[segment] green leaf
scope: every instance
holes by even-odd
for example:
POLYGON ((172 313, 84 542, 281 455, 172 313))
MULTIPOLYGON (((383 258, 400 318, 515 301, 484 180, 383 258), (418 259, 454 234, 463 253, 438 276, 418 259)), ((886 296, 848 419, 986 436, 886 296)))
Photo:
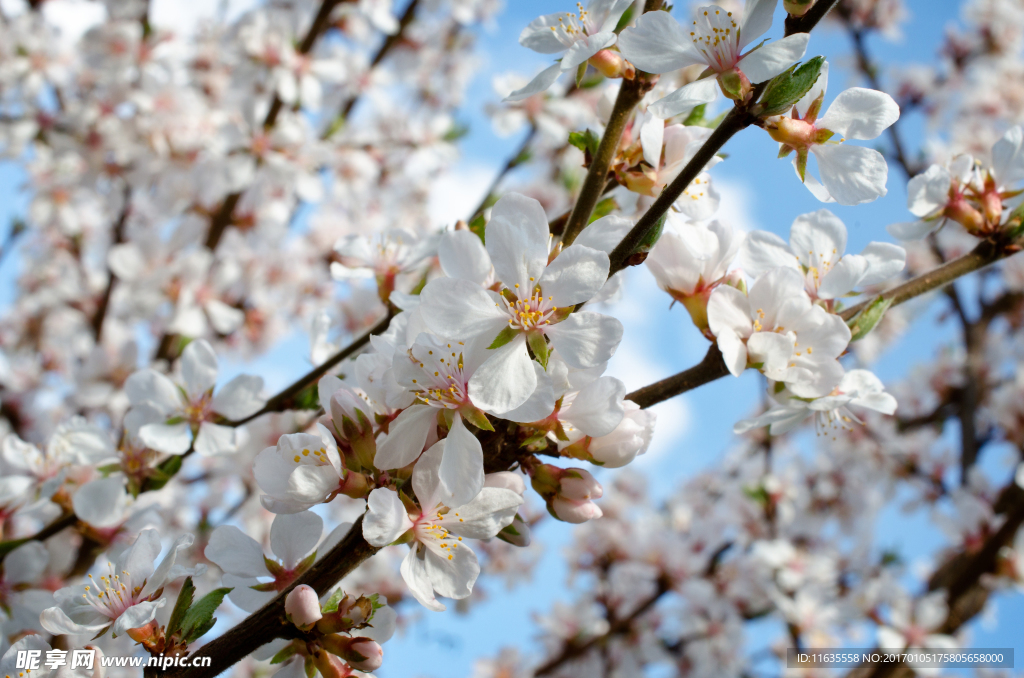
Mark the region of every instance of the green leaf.
POLYGON ((821 56, 817 56, 800 65, 794 65, 770 81, 766 87, 759 102, 761 110, 758 116, 763 117, 782 114, 787 111, 810 91, 819 77, 825 58, 821 56))
POLYGON ((181 622, 182 638, 188 643, 192 643, 211 629, 217 620, 213 615, 222 602, 224 598, 233 588, 223 587, 211 591, 188 609, 181 622))
POLYGON ((621 16, 614 30, 616 34, 620 33, 624 29, 629 26, 633 18, 635 11, 635 5, 630 5, 621 16))
POLYGON ((513 340, 518 333, 518 331, 510 326, 503 329, 488 348, 493 350, 501 347, 513 340))
POLYGON ((461 123, 454 123, 451 128, 447 131, 443 137, 444 141, 452 142, 456 141, 469 134, 470 129, 468 125, 461 123))
POLYGON ((592 130, 588 129, 582 132, 570 132, 568 142, 571 145, 592 156, 596 155, 600 142, 600 138, 592 130))
POLYGON ((685 126, 702 126, 707 106, 706 104, 700 104, 693 109, 682 123, 685 126))
POLYGON ((177 598, 168 623, 166 629, 168 635, 172 635, 180 629, 182 621, 186 613, 193 603, 194 598, 195 588, 191 577, 187 577, 184 582, 177 598))
POLYGON ((874 300, 862 311, 847 323, 851 331, 851 342, 861 339, 869 334, 882 318, 887 310, 893 304, 893 299, 880 296, 874 300))
POLYGON ((339 587, 339 588, 332 592, 331 596, 328 599, 322 606, 322 612, 327 613, 336 611, 340 602, 346 595, 343 589, 339 587))
POLYGON ((297 653, 297 649, 294 643, 290 643, 276 653, 270 661, 270 664, 278 664, 285 661, 297 653))
POLYGON ((588 222, 588 225, 593 222, 608 215, 613 211, 619 208, 617 202, 612 196, 599 202, 595 207, 588 222))
POLYGON ((318 389, 318 385, 314 383, 304 388, 294 396, 290 409, 295 410, 316 410, 320 408, 318 389))
POLYGON ((550 351, 544 334, 537 331, 527 333, 528 344, 534 355, 537 360, 546 371, 550 351))
POLYGON ((140 490, 151 491, 159 489, 165 486, 178 472, 182 466, 183 460, 182 455, 175 455, 170 457, 154 468, 146 479, 144 485, 140 490))
POLYGON ((575 82, 576 86, 579 87, 583 81, 587 71, 588 64, 585 60, 584 62, 580 64, 576 71, 575 82))

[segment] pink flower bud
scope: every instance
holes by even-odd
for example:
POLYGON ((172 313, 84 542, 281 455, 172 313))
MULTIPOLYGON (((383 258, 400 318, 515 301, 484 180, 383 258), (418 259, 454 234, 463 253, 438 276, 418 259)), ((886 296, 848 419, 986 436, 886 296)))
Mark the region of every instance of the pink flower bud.
POLYGON ((602 49, 589 59, 589 64, 608 78, 618 78, 623 77, 627 69, 627 63, 618 52, 606 49, 602 49))
POLYGON ((289 592, 285 601, 285 611, 288 618, 299 628, 305 630, 311 627, 322 617, 318 595, 315 590, 306 585, 299 585, 289 592))
POLYGON ((552 514, 558 519, 562 521, 576 524, 586 522, 590 520, 602 517, 603 513, 597 505, 590 501, 571 501, 555 497, 549 505, 552 514))
POLYGON ((603 497, 603 488, 589 472, 583 469, 570 468, 566 470, 561 480, 557 498, 572 501, 585 501, 603 497))
POLYGON ((361 671, 368 672, 376 670, 380 668, 383 662, 383 651, 381 645, 372 640, 364 638, 356 638, 350 646, 350 651, 354 653, 348 661, 351 666, 356 669, 361 671), (355 660, 355 655, 360 655, 366 659, 361 660, 355 660))

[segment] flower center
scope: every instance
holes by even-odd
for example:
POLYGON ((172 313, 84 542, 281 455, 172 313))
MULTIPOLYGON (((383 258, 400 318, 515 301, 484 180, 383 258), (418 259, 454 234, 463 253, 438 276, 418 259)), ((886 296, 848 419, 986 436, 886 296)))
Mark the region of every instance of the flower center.
POLYGON ((446 507, 439 506, 437 512, 424 512, 414 520, 414 533, 417 541, 421 543, 433 542, 439 545, 441 549, 447 553, 447 559, 451 561, 462 537, 453 535, 442 523, 445 519, 465 522, 458 512, 449 512, 446 507))
MULTIPOLYGON (((549 296, 545 298, 540 287, 535 286, 530 297, 513 301, 503 294, 501 303, 505 312, 509 315, 509 326, 516 330, 529 331, 545 325, 552 324, 554 315, 558 312, 558 308, 553 303, 553 297, 549 296)), ((518 283, 515 287, 518 292, 518 283)))
POLYGON ((583 8, 582 3, 577 3, 578 14, 568 12, 559 17, 559 25, 549 27, 560 42, 568 47, 572 45, 578 40, 585 38, 589 35, 593 28, 590 22, 589 13, 583 8))
POLYGON ((325 447, 320 447, 319 449, 313 450, 306 448, 295 454, 293 460, 296 464, 301 464, 321 466, 328 465, 328 461, 325 447))
POLYGON ((88 575, 91 584, 84 586, 83 599, 98 612, 111 619, 115 619, 130 607, 136 604, 135 598, 142 591, 142 586, 129 589, 131 578, 130 573, 124 570, 119 574, 113 571, 113 565, 108 562, 109 575, 100 575, 101 584, 97 585, 92 575, 88 575), (125 575, 126 583, 120 579, 120 574, 125 575), (94 587, 98 589, 97 593, 93 591, 94 587))
POLYGON ((428 349, 422 360, 418 360, 415 356, 411 356, 423 371, 424 379, 412 379, 413 383, 418 387, 417 398, 423 403, 437 408, 456 409, 468 402, 468 387, 469 375, 464 374, 464 366, 463 355, 458 347, 464 346, 464 342, 457 342, 455 347, 450 343, 443 345, 439 343, 428 349))
POLYGON ((698 9, 698 17, 693 23, 693 28, 690 34, 695 46, 705 57, 709 66, 717 72, 731 70, 739 60, 739 44, 740 30, 736 22, 732 17, 732 12, 728 12, 717 6, 713 5, 698 9))

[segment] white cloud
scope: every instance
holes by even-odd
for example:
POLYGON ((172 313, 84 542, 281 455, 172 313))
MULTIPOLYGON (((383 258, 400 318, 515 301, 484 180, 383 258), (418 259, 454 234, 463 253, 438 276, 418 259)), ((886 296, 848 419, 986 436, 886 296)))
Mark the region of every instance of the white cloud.
POLYGON ((489 186, 499 170, 496 166, 480 163, 464 162, 457 168, 441 176, 433 185, 428 205, 428 211, 431 219, 435 225, 450 226, 460 219, 467 219, 484 197, 489 186))

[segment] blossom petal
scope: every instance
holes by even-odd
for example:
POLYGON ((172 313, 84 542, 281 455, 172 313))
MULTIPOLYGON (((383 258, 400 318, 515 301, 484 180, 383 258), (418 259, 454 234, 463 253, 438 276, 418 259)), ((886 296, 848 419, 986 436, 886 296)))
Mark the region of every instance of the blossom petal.
POLYGON ((191 447, 191 430, 189 424, 183 422, 176 424, 163 424, 155 423, 142 426, 139 431, 139 437, 146 446, 160 452, 177 455, 185 453, 191 447))
POLYGON ((756 278, 773 268, 779 267, 792 268, 799 271, 799 261, 785 241, 775 234, 765 231, 755 230, 748 235, 742 247, 742 259, 745 270, 752 276, 756 278))
POLYGON ((406 510, 397 492, 389 488, 377 488, 370 493, 367 499, 367 511, 364 517, 362 525, 363 537, 373 546, 382 547, 392 543, 401 537, 407 531, 413 527, 413 523, 409 518, 406 510))
POLYGON ((438 278, 428 283, 421 293, 421 308, 423 312, 423 318, 433 333, 443 337, 468 337, 478 335, 488 335, 492 339, 500 333, 507 321, 507 316, 496 307, 495 303, 479 285, 467 280, 451 278, 438 278))
POLYGON ((710 297, 707 310, 709 326, 713 334, 717 337, 728 332, 744 337, 749 336, 752 331, 752 324, 747 296, 741 291, 728 285, 723 285, 715 288, 710 297))
POLYGON ((438 257, 442 269, 448 277, 465 279, 482 286, 490 277, 492 269, 489 256, 480 238, 470 230, 457 230, 446 233, 442 236, 438 246, 438 257))
POLYGON ((439 471, 443 458, 445 443, 441 440, 429 448, 416 464, 413 470, 412 485, 416 496, 420 503, 421 508, 428 510, 435 508, 439 504, 444 491, 441 485, 439 471))
POLYGON ((515 409, 525 403, 536 388, 536 377, 532 361, 527 352, 525 335, 520 333, 508 343, 496 349, 491 354, 476 371, 469 381, 469 391, 471 400, 475 406, 481 409, 499 414, 515 409))
POLYGON ((559 63, 557 63, 540 72, 524 87, 514 91, 504 98, 503 102, 517 102, 522 101, 549 89, 563 72, 559 63))
POLYGON ((182 376, 185 382, 185 389, 189 396, 193 400, 214 388, 218 370, 216 354, 209 342, 203 339, 197 339, 187 345, 181 355, 182 376))
POLYGON ((388 436, 378 445, 373 465, 382 470, 402 468, 415 461, 422 451, 432 427, 436 426, 437 410, 427 405, 416 404, 402 411, 390 425, 388 436))
POLYGON ((561 63, 561 69, 569 72, 585 62, 600 51, 615 44, 617 36, 613 31, 599 33, 576 40, 563 57, 561 63))
POLYGON ((899 119, 900 112, 899 107, 889 95, 879 91, 857 87, 842 91, 836 98, 823 116, 816 124, 817 129, 828 129, 848 139, 868 140, 874 139, 899 119))
POLYGON ((566 50, 567 45, 559 40, 557 31, 564 16, 561 12, 540 16, 524 28, 519 37, 519 44, 522 46, 542 54, 555 54, 566 50))
POLYGON ((601 437, 609 434, 620 424, 625 412, 623 402, 626 392, 626 385, 616 378, 605 376, 598 379, 581 389, 569 407, 561 413, 560 417, 591 437, 601 437))
POLYGON ((279 558, 286 569, 294 569, 299 562, 314 550, 322 534, 323 528, 323 519, 318 515, 309 511, 304 511, 299 513, 277 515, 272 524, 270 532, 270 540, 271 550, 279 558))
POLYGON ((818 289, 818 296, 822 299, 835 299, 843 296, 850 292, 861 283, 869 267, 869 261, 861 255, 846 255, 821 279, 818 289))
POLYGON ((443 501, 448 506, 454 509, 470 502, 478 495, 484 484, 484 475, 483 452, 480 442, 465 426, 460 415, 456 415, 453 420, 453 424, 444 442, 444 451, 438 472, 441 485, 446 495, 443 501))
POLYGON ((238 375, 222 387, 214 397, 211 403, 213 411, 233 420, 243 419, 259 411, 264 406, 266 399, 260 396, 264 383, 262 377, 251 375, 238 375))
MULTIPOLYGON (((513 521, 519 507, 524 501, 522 495, 510 489, 494 487, 484 487, 472 502, 459 508, 456 521, 445 520, 445 525, 451 532, 464 537, 478 539, 490 539, 513 521)), ((448 515, 456 517, 453 512, 448 515)))
POLYGON ((643 14, 637 21, 635 26, 624 29, 618 38, 618 48, 624 56, 640 70, 650 73, 658 74, 670 72, 705 61, 693 46, 692 39, 686 30, 667 12, 661 10, 643 14))
POLYGON ((432 585, 425 561, 427 550, 421 547, 413 547, 403 561, 400 569, 402 576, 412 595, 425 607, 433 611, 443 611, 447 608, 435 598, 432 585))
POLYGON ((816 145, 811 148, 811 152, 817 157, 822 182, 834 199, 841 205, 856 205, 872 201, 886 194, 887 167, 884 157, 877 150, 843 144, 836 146, 816 145))
POLYGON ((926 217, 931 216, 944 209, 949 199, 949 194, 952 178, 950 171, 945 167, 938 165, 931 165, 926 171, 911 178, 908 184, 908 200, 907 205, 910 212, 918 217, 926 217))
POLYGON ((861 281, 860 285, 873 285, 889 280, 904 270, 906 258, 906 249, 892 243, 870 242, 861 254, 869 263, 868 269, 861 281))
POLYGON ((806 33, 798 33, 766 44, 746 54, 737 64, 749 81, 755 84, 767 81, 783 72, 793 64, 804 56, 810 36, 806 33))
POLYGON ((480 573, 480 567, 475 553, 462 542, 456 542, 460 545, 445 551, 443 556, 428 548, 424 557, 427 572, 434 590, 442 596, 458 600, 468 597, 471 593, 474 584, 480 573))
POLYGON ((223 572, 241 577, 258 577, 271 575, 265 566, 263 549, 255 540, 233 525, 222 525, 214 530, 204 551, 205 557, 219 567, 223 572))
POLYGON ((542 294, 550 297, 554 307, 568 307, 590 300, 601 288, 607 280, 610 264, 608 255, 604 252, 581 245, 575 244, 568 247, 547 266, 540 280, 542 294))
POLYGON ((572 244, 592 248, 609 254, 624 238, 633 227, 633 221, 617 215, 610 215, 601 218, 586 226, 572 244))
POLYGON ((543 273, 548 261, 549 228, 547 218, 539 201, 516 193, 509 193, 498 200, 492 209, 490 221, 486 224, 485 237, 486 247, 495 270, 496 277, 519 296, 523 296, 523 291, 530 290, 543 273))
POLYGON ((623 326, 619 320, 610 316, 585 311, 572 314, 561 322, 545 328, 545 333, 550 339, 552 345, 567 364, 578 369, 592 368, 611 359, 621 340, 623 332, 623 326))
POLYGON ((79 488, 72 498, 72 502, 75 513, 78 518, 92 526, 99 528, 113 527, 123 521, 129 501, 123 475, 118 474, 91 481, 79 488))
POLYGON ((195 451, 205 457, 235 453, 238 449, 238 437, 239 429, 234 427, 220 425, 209 422, 202 422, 194 445, 195 451))
POLYGON ((125 633, 130 629, 137 628, 146 624, 155 619, 157 610, 163 607, 166 603, 166 599, 161 598, 155 601, 144 601, 131 606, 123 612, 118 617, 113 626, 113 635, 119 635, 125 633))
POLYGON ((537 385, 533 394, 520 406, 502 414, 500 418, 519 423, 530 423, 542 420, 552 414, 555 404, 555 394, 551 378, 541 365, 534 361, 533 365, 537 380, 537 385))
POLYGON ((945 219, 935 219, 933 220, 919 220, 912 222, 902 222, 890 224, 886 228, 887 232, 894 237, 902 241, 909 241, 922 239, 932 232, 936 230, 944 223, 945 219))
POLYGON ((718 86, 715 78, 704 78, 683 86, 649 106, 648 110, 658 117, 665 119, 688 113, 699 105, 710 103, 716 99, 718 91, 718 86))
POLYGON ((777 4, 777 0, 747 0, 745 5, 742 23, 740 28, 741 32, 740 48, 746 46, 768 31, 772 24, 774 12, 777 4))
POLYGON ((1024 179, 1024 133, 1020 125, 1010 128, 992 148, 992 165, 999 187, 1008 187, 1024 179))

